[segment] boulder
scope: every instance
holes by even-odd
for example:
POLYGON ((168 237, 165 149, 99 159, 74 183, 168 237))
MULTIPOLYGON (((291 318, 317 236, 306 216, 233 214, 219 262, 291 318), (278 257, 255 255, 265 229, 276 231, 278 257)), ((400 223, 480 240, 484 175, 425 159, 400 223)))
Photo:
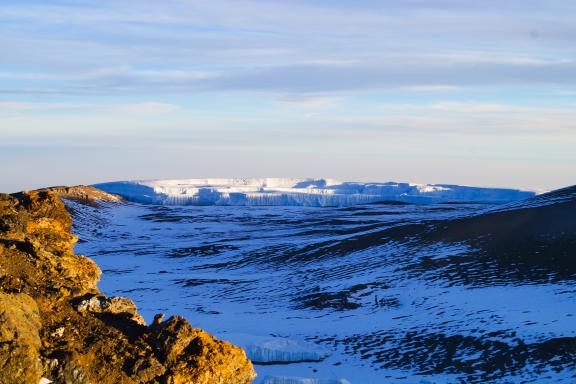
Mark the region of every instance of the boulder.
POLYGON ((194 328, 182 317, 176 316, 170 318, 166 321, 152 326, 149 338, 151 344, 160 360, 167 369, 166 379, 167 383, 180 384, 190 383, 199 384, 228 383, 241 384, 250 384, 256 376, 251 364, 242 349, 227 342, 219 340, 200 329, 194 328))

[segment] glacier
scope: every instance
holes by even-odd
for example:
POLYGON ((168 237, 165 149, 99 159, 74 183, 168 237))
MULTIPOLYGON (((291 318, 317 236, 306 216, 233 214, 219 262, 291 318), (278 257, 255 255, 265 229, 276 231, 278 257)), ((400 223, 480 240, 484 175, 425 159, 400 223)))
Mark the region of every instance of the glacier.
POLYGON ((328 352, 314 344, 299 340, 277 337, 265 337, 252 335, 232 334, 226 334, 227 339, 242 347, 252 362, 264 364, 279 363, 303 362, 320 361, 324 359, 329 355, 328 352))
POLYGON ((288 178, 234 178, 230 179, 186 179, 119 181, 94 184, 93 186, 107 192, 119 195, 130 201, 148 204, 171 205, 188 205, 209 206, 213 205, 244 206, 280 206, 339 207, 388 201, 397 201, 411 203, 471 202, 494 203, 508 203, 533 197, 536 193, 514 189, 487 188, 442 184, 418 184, 391 182, 342 182, 334 179, 288 178))
POLYGON ((273 376, 267 376, 258 384, 350 384, 349 380, 343 379, 318 379, 295 377, 273 376))

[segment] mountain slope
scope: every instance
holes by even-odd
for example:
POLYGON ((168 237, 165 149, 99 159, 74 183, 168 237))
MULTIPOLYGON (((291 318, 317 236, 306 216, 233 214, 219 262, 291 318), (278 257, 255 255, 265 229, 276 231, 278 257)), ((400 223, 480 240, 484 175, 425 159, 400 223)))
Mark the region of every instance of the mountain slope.
POLYGON ((75 229, 84 241, 78 247, 95 258, 105 271, 101 289, 113 294, 131 293, 147 319, 160 310, 187 314, 198 325, 244 347, 261 365, 256 366, 261 383, 281 383, 291 377, 330 382, 414 384, 423 379, 436 383, 573 383, 576 376, 572 366, 576 355, 576 330, 573 325, 576 308, 576 283, 567 242, 573 241, 574 198, 570 188, 503 205, 459 203, 416 204, 393 202, 327 208, 295 206, 171 206, 127 202, 95 208, 69 201, 75 216, 75 229), (285 346, 299 346, 290 352, 285 346))
POLYGON ((576 185, 541 195, 534 198, 500 207, 480 214, 436 224, 432 230, 422 237, 427 241, 440 241, 449 243, 466 242, 477 249, 473 256, 462 259, 453 258, 449 261, 455 266, 471 262, 462 271, 461 276, 465 276, 472 269, 498 274, 492 278, 512 278, 534 283, 538 282, 571 279, 576 278, 576 185))

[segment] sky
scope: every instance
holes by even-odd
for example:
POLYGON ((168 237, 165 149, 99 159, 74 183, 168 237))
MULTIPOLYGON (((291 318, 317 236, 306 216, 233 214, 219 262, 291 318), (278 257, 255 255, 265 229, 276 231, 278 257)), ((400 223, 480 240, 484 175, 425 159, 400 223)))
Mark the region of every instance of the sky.
POLYGON ((52 0, 0 0, 0 191, 9 192, 55 185, 87 184, 114 180, 210 177, 327 177, 350 181, 391 181, 511 187, 543 191, 576 184, 576 1, 572 0, 168 0, 52 0))

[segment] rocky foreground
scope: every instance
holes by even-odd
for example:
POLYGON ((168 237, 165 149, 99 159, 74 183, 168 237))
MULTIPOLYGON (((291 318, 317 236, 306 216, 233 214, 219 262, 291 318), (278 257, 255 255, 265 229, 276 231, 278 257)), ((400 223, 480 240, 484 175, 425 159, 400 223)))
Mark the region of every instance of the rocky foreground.
POLYGON ((146 383, 237 384, 252 383, 255 373, 243 350, 229 343, 218 340, 200 329, 194 328, 183 318, 177 316, 164 320, 158 315, 153 324, 148 326, 137 312, 135 304, 127 298, 107 297, 96 288, 101 272, 92 260, 74 253, 73 249, 77 238, 71 234, 72 220, 60 198, 74 199, 87 204, 97 204, 99 200, 119 200, 115 196, 87 187, 62 188, 0 195, 0 383, 88 383, 146 383))

